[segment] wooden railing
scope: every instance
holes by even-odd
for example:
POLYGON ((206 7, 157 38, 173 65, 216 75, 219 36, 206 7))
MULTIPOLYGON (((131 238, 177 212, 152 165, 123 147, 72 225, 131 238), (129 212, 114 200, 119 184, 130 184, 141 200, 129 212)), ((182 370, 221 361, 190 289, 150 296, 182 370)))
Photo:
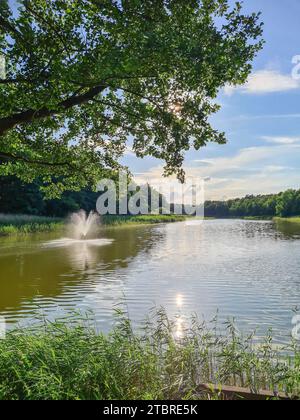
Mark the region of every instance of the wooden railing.
POLYGON ((236 387, 228 386, 219 386, 211 384, 203 384, 198 387, 199 396, 209 396, 212 398, 217 397, 224 400, 275 400, 273 399, 282 400, 299 400, 299 397, 295 397, 289 396, 282 392, 276 393, 269 391, 260 391, 259 393, 255 393, 247 388, 236 387))

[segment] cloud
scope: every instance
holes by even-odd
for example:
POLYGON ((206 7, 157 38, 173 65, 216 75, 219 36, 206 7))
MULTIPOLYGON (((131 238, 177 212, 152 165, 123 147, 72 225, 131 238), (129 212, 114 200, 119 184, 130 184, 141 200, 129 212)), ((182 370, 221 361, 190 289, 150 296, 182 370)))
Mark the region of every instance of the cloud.
POLYGON ((228 86, 225 87, 224 90, 225 95, 230 96, 236 92, 240 92, 244 94, 252 94, 252 95, 291 91, 300 88, 300 80, 293 79, 292 75, 286 74, 282 74, 276 70, 260 70, 250 75, 246 84, 240 87, 228 86))
MULTIPOLYGON (((296 157, 300 152, 300 140, 299 144, 295 143, 278 143, 275 148, 273 144, 263 146, 246 148, 240 149, 235 155, 224 157, 219 157, 212 159, 204 159, 209 165, 197 166, 185 166, 187 176, 196 180, 202 179, 207 181, 205 184, 205 193, 206 199, 221 200, 219 199, 240 197, 250 194, 261 194, 276 193, 291 188, 299 188, 300 181, 299 172, 300 166, 296 157), (287 162, 293 162, 293 166, 287 166, 287 162)), ((137 183, 145 183, 146 180, 157 188, 163 188, 163 185, 169 183, 170 179, 162 178, 163 169, 161 165, 152 168, 148 171, 138 175, 137 183)), ((175 177, 171 177, 171 182, 176 183, 175 177)))
POLYGON ((226 122, 242 122, 266 120, 271 119, 269 120, 276 119, 300 119, 300 113, 296 113, 294 114, 259 114, 261 115, 242 114, 232 117, 228 117, 226 118, 226 122))
POLYGON ((269 143, 281 145, 288 145, 300 143, 300 137, 289 137, 271 136, 263 136, 262 139, 263 140, 269 143))
POLYGON ((197 159, 192 161, 198 165, 196 166, 203 167, 207 167, 212 165, 212 164, 210 161, 206 160, 199 160, 197 159))

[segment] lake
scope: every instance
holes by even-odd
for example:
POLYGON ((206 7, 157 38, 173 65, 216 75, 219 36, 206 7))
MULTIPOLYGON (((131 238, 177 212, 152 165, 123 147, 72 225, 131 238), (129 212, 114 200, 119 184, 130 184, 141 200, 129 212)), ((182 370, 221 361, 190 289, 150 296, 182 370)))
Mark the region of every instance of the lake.
POLYGON ((163 305, 171 316, 180 315, 184 319, 194 312, 208 320, 218 314, 220 326, 229 319, 236 318, 238 327, 245 333, 259 327, 258 335, 263 334, 270 328, 278 341, 285 342, 291 334, 293 311, 300 303, 300 228, 296 229, 294 224, 259 221, 223 220, 213 220, 202 223, 184 223, 103 228, 100 239, 89 243, 81 242, 68 242, 52 234, 0 239, 0 316, 4 317, 9 325, 30 323, 41 313, 50 320, 77 311, 83 314, 92 310, 99 330, 108 331, 113 324, 115 308, 124 308, 135 322, 142 320, 152 307, 163 305))

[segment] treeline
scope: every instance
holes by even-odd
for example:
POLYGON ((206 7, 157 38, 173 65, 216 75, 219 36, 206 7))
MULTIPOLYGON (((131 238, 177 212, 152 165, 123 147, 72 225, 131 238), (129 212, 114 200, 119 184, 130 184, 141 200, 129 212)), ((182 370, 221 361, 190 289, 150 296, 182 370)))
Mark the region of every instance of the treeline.
MULTIPOLYGON (((0 177, 0 213, 20 214, 37 215, 55 217, 64 217, 70 213, 83 209, 87 211, 95 210, 96 204, 99 194, 87 189, 79 192, 67 192, 62 195, 61 199, 51 200, 45 200, 38 181, 31 184, 27 184, 23 183, 14 177, 0 177)), ((300 215, 300 190, 288 190, 278 194, 252 196, 251 195, 238 199, 234 199, 226 201, 206 201, 205 206, 205 216, 219 218, 242 217, 288 217, 300 215)), ((151 189, 151 192, 158 195, 160 208, 168 208, 168 204, 164 197, 160 194, 151 189)), ((148 205, 150 210, 150 194, 147 195, 148 205)), ((175 207, 171 203, 171 209, 175 207)))
MULTIPOLYGON (((31 184, 24 183, 14 177, 0 177, 0 213, 9 214, 21 214, 54 217, 64 217, 81 209, 89 212, 96 209, 96 203, 100 193, 94 192, 88 189, 83 190, 79 192, 65 192, 60 199, 50 200, 46 200, 40 189, 41 184, 37 181, 31 184)), ((151 207, 151 195, 163 213, 163 208, 169 206, 163 195, 158 193, 148 185, 148 193, 138 201, 137 205, 142 206, 150 211, 151 207)), ((133 193, 128 194, 128 201, 133 193)))
POLYGON ((0 213, 11 214, 22 214, 55 217, 64 217, 70 213, 75 212, 81 209, 88 211, 95 209, 96 202, 99 194, 91 191, 92 190, 85 190, 78 192, 67 192, 62 195, 61 199, 49 200, 45 200, 43 194, 40 189, 40 183, 36 181, 30 184, 24 183, 14 177, 0 177, 0 213))
POLYGON ((239 217, 285 217, 300 216, 300 190, 288 190, 279 194, 261 195, 256 196, 250 195, 243 198, 224 201, 207 201, 205 204, 205 216, 210 217, 222 218, 239 217))

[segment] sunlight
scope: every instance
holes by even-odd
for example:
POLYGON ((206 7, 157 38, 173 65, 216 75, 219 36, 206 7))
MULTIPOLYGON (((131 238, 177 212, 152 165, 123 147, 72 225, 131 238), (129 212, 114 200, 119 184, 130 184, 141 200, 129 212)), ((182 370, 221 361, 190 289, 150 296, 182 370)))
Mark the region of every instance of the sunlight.
POLYGON ((176 303, 177 307, 181 308, 183 305, 183 295, 181 294, 177 294, 176 297, 176 303))

